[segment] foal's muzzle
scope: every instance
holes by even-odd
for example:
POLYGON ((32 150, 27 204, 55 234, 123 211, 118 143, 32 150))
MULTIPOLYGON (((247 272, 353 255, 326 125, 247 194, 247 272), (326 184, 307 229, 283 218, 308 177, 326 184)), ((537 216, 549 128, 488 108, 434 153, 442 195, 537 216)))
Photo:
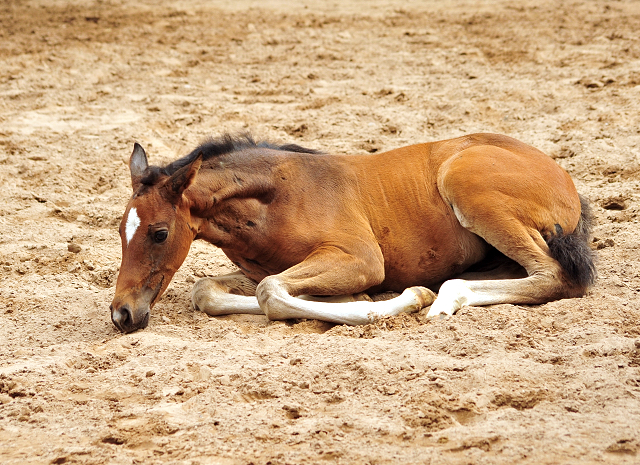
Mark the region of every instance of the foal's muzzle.
POLYGON ((130 333, 139 329, 143 329, 147 327, 149 320, 149 316, 150 314, 148 309, 143 312, 136 312, 138 317, 137 319, 128 304, 125 304, 116 308, 112 305, 110 306, 111 312, 111 319, 115 326, 123 333, 130 333))

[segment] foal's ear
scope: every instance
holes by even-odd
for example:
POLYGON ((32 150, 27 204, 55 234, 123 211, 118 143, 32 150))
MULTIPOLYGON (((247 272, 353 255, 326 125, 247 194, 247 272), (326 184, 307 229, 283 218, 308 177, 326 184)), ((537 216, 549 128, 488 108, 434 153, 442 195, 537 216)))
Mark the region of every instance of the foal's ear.
POLYGON ((131 175, 132 185, 133 189, 135 190, 139 184, 142 176, 148 165, 147 155, 141 145, 134 143, 134 149, 129 161, 129 166, 131 175))
POLYGON ((169 194, 172 196, 180 197, 185 190, 192 184, 202 164, 203 153, 201 151, 196 158, 189 164, 176 171, 165 184, 166 188, 169 190, 169 194))

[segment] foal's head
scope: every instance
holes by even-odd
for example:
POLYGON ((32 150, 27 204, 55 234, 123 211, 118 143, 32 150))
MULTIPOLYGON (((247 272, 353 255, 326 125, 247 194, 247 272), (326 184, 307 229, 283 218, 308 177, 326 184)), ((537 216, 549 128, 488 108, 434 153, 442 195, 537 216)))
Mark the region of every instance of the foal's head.
POLYGON ((122 262, 117 281, 115 295, 110 308, 113 323, 120 331, 128 333, 147 326, 150 310, 166 289, 173 276, 185 259, 196 233, 191 224, 190 205, 183 193, 193 181, 202 163, 202 157, 198 156, 184 166, 169 174, 156 167, 149 167, 146 154, 142 147, 136 143, 129 164, 133 190, 133 194, 127 206, 119 228, 122 244, 122 262))

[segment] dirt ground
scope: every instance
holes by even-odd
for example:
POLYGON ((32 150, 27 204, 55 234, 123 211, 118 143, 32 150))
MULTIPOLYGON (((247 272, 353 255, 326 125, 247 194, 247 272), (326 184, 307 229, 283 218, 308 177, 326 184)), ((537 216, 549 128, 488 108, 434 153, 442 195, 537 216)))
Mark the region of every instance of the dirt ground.
POLYGON ((640 281, 639 273, 640 5, 635 0, 451 0, 368 0, 316 2, 256 1, 4 0, 0 5, 0 457, 2 464, 114 463, 237 464, 485 464, 638 463, 640 459, 640 281), (111 325, 109 309, 121 254, 117 227, 131 191, 126 162, 136 140, 146 148, 152 163, 164 163, 186 154, 207 136, 248 130, 256 137, 340 153, 373 152, 480 131, 507 134, 544 150, 573 175, 579 191, 591 200, 597 222, 592 246, 598 249, 599 281, 586 297, 533 306, 505 305, 466 308, 450 319, 428 321, 423 313, 385 319, 364 327, 333 326, 315 321, 270 322, 258 316, 212 318, 191 309, 188 295, 195 280, 234 269, 219 250, 197 242, 143 331, 123 336, 111 325))

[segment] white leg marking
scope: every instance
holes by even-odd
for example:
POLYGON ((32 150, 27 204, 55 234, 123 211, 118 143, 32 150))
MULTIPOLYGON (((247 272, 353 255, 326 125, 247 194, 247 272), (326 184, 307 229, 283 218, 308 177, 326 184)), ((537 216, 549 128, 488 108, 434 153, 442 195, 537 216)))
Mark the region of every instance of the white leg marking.
POLYGON ((140 219, 138 215, 135 207, 130 209, 128 217, 126 222, 125 229, 125 234, 128 245, 140 225, 140 219))
POLYGON ((194 308, 202 311, 211 316, 225 315, 230 314, 264 314, 261 309, 255 296, 244 296, 221 292, 217 293, 197 292, 195 287, 192 296, 192 304, 194 308))
POLYGON ((198 281, 194 286, 192 290, 192 304, 194 308, 204 312, 211 316, 225 315, 230 314, 264 314, 259 306, 256 296, 232 294, 230 291, 229 285, 237 290, 244 290, 248 293, 252 293, 251 284, 243 283, 241 279, 247 279, 240 276, 226 275, 215 278, 204 278, 198 281))
MULTIPOLYGON (((232 314, 264 314, 255 296, 245 296, 233 294, 218 290, 215 288, 201 289, 206 286, 206 281, 201 281, 194 286, 192 293, 192 304, 194 308, 203 311, 209 315, 214 316, 232 314)), ((352 295, 342 296, 327 296, 323 297, 303 295, 297 298, 306 301, 330 303, 344 303, 357 301, 352 295)))
POLYGON ((415 312, 430 304, 433 300, 434 294, 427 289, 416 287, 407 289, 399 296, 388 301, 372 302, 365 301, 341 303, 332 303, 309 301, 289 295, 277 281, 277 278, 269 277, 264 279, 257 289, 257 296, 261 307, 270 320, 294 318, 302 318, 317 319, 340 324, 355 325, 367 324, 373 322, 377 317, 397 315, 402 312, 415 312))

